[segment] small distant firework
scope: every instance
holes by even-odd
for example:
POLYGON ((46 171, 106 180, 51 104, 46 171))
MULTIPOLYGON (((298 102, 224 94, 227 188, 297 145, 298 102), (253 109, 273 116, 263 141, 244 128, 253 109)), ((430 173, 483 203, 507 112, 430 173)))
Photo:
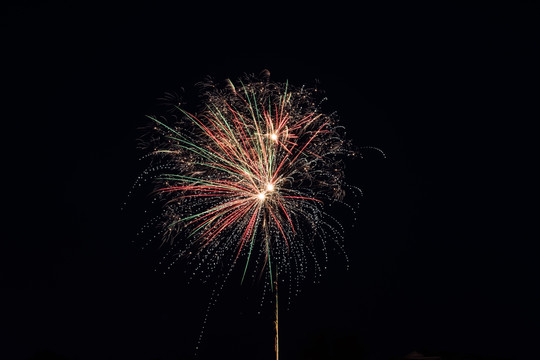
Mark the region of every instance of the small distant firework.
POLYGON ((213 83, 205 83, 199 111, 195 115, 175 104, 177 115, 166 118, 149 116, 153 123, 144 145, 153 161, 152 169, 160 169, 154 177, 155 193, 164 207, 159 220, 163 241, 181 245, 176 252, 178 258, 186 258, 195 265, 197 272, 209 274, 242 264, 242 282, 247 274, 266 274, 271 285, 276 275, 298 281, 305 278, 308 272, 321 273, 321 260, 326 261, 328 242, 334 243, 342 250, 342 229, 340 223, 325 211, 325 206, 343 200, 346 186, 343 180, 345 157, 354 155, 350 142, 345 139, 345 129, 339 125, 335 114, 326 114, 321 111, 321 92, 316 88, 294 87, 289 84, 270 81, 268 71, 258 77, 251 75, 234 82, 229 80, 221 87, 213 83))

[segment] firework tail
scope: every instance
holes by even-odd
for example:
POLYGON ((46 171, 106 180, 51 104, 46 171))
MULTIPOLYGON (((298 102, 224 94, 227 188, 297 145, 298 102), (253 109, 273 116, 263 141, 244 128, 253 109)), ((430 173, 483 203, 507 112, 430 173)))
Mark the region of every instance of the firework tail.
POLYGON ((275 291, 275 342, 275 346, 276 360, 279 360, 279 339, 278 318, 279 309, 278 302, 278 277, 277 266, 276 268, 276 273, 274 285, 275 291))

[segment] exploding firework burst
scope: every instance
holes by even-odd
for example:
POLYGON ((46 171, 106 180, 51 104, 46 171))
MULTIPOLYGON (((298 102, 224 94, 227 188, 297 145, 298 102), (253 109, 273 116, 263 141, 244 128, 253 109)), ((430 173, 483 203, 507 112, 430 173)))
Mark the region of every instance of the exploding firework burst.
POLYGON ((242 282, 247 273, 254 277, 266 274, 272 285, 276 274, 297 284, 309 273, 320 274, 327 258, 328 244, 334 244, 342 250, 342 229, 340 223, 325 211, 328 205, 342 202, 347 186, 343 181, 344 157, 354 155, 350 142, 345 139, 345 129, 339 125, 335 114, 325 114, 321 109, 321 92, 316 88, 294 87, 289 84, 272 82, 267 71, 261 77, 247 76, 235 82, 228 80, 224 86, 205 82, 201 105, 196 113, 188 112, 178 105, 174 106, 177 115, 166 117, 148 116, 154 123, 143 145, 152 159, 151 171, 155 186, 154 192, 163 205, 159 220, 163 241, 176 244, 175 259, 185 259, 195 267, 193 273, 204 274, 223 273, 223 266, 231 270, 238 263, 242 268, 242 282))

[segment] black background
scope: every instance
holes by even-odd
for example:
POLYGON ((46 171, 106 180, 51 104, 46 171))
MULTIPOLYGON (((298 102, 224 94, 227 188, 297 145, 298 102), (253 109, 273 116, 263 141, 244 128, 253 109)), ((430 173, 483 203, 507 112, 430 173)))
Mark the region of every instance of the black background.
MULTIPOLYGON (((383 148, 388 158, 366 151, 365 158, 349 163, 348 181, 364 190, 356 228, 347 228, 346 244, 351 266, 348 272, 338 254, 331 258, 330 269, 318 285, 307 284, 288 310, 280 313, 280 359, 397 359, 414 350, 446 358, 514 359, 538 356, 538 270, 533 232, 528 231, 535 206, 528 187, 538 161, 531 154, 536 145, 532 104, 537 83, 533 80, 534 50, 538 45, 537 6, 527 2, 506 6, 423 5, 373 8, 320 5, 291 6, 284 2, 261 5, 189 5, 178 2, 175 6, 20 5, 8 7, 1 17, 4 102, 3 127, 3 181, 4 203, 1 297, 2 359, 192 359, 212 287, 187 283, 180 267, 163 276, 153 272, 160 253, 155 245, 143 250, 134 233, 144 220, 142 208, 119 211, 142 166, 136 146, 138 128, 146 122, 144 115, 162 112, 157 100, 164 92, 193 91, 193 85, 208 75, 220 80, 269 69, 273 80, 312 84, 317 78, 329 99, 327 108, 336 110, 356 145, 383 148)), ((232 280, 209 315, 198 358, 273 359, 272 303, 259 304, 258 294, 232 280)))

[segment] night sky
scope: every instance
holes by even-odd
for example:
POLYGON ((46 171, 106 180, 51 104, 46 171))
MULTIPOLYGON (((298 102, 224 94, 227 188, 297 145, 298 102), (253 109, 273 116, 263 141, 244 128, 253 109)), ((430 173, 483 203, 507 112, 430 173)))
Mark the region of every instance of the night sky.
MULTIPOLYGON (((194 84, 208 75, 219 81, 269 69, 272 79, 298 85, 319 83, 329 99, 325 106, 336 111, 356 146, 377 146, 388 155, 384 160, 375 151, 348 163, 347 180, 364 191, 355 227, 348 226, 344 235, 351 268, 346 272, 343 258, 335 252, 320 284, 307 283, 288 311, 280 311, 280 359, 399 359, 414 350, 446 359, 515 359, 540 357, 538 346, 538 265, 534 225, 531 177, 539 161, 531 155, 538 142, 533 129, 539 118, 531 110, 537 82, 533 80, 534 51, 538 46, 538 5, 525 1, 511 6, 459 7, 455 5, 343 8, 326 4, 298 6, 273 2, 243 7, 201 5, 102 7, 94 5, 21 5, 8 7, 1 15, 3 87, 3 200, 0 328, 2 332, 1 359, 192 359, 212 286, 196 283, 188 284, 181 265, 164 275, 154 271, 161 252, 156 243, 143 250, 135 233, 145 220, 140 195, 120 211, 130 189, 144 165, 136 142, 147 115, 163 113, 158 100, 165 92, 195 93, 194 84)), ((209 316, 198 359, 273 359, 272 303, 259 305, 258 287, 230 281, 209 316)))

